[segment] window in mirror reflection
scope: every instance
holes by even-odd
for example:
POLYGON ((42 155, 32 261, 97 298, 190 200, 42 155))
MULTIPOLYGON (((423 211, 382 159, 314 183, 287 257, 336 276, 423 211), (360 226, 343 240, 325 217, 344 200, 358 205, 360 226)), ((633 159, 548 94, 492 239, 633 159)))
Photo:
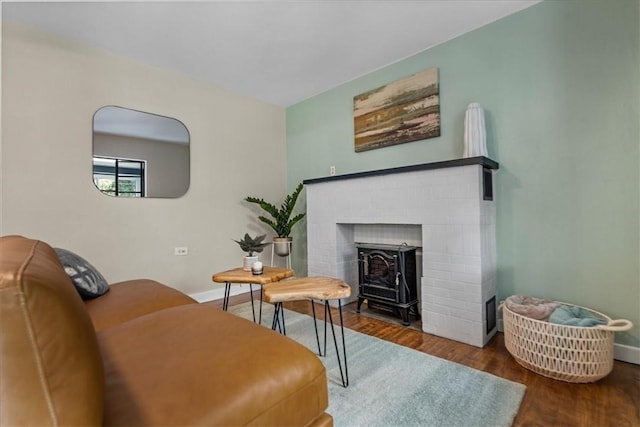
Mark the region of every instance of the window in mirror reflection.
POLYGON ((184 124, 177 119, 115 106, 105 106, 96 111, 93 118, 93 153, 94 165, 93 178, 97 188, 105 194, 116 197, 175 198, 184 195, 189 188, 190 178, 190 135, 184 124))
POLYGON ((108 195, 118 197, 146 197, 145 188, 145 161, 139 160, 110 158, 94 156, 93 161, 93 175, 94 183, 99 190, 108 195))

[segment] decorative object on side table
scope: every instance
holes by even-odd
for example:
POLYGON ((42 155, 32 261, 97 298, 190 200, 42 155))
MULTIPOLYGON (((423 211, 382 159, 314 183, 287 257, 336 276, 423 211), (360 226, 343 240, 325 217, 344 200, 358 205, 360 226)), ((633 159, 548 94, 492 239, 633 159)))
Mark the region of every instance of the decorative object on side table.
POLYGON ((257 261, 253 263, 251 269, 253 275, 261 275, 263 272, 263 263, 259 261, 257 261))
POLYGON ((289 256, 292 239, 290 235, 292 227, 304 217, 306 213, 299 213, 293 217, 293 210, 299 196, 303 188, 303 184, 299 183, 295 190, 291 194, 287 195, 279 209, 273 204, 265 201, 264 199, 250 196, 245 198, 245 201, 259 205, 263 210, 271 216, 271 218, 260 215, 258 219, 273 229, 277 236, 274 239, 274 250, 277 255, 282 256, 289 256))
POLYGON ((465 114, 464 148, 463 157, 465 158, 482 156, 487 157, 488 155, 486 143, 486 134, 484 112, 479 103, 470 103, 465 114))
POLYGON ((268 243, 262 243, 265 238, 267 234, 254 237, 253 239, 248 233, 245 233, 243 240, 234 240, 247 255, 244 257, 243 264, 243 270, 247 271, 251 271, 254 263, 259 262, 259 258, 253 254, 255 253, 260 253, 263 251, 264 247, 268 245, 268 243))

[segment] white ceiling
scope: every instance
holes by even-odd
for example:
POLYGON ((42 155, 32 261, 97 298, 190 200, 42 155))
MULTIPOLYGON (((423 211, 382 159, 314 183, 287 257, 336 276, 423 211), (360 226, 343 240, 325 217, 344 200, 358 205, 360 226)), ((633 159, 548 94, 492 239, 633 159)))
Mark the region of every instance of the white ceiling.
POLYGON ((281 106, 289 106, 375 70, 415 54, 539 2, 539 0, 315 0, 179 2, 2 2, 2 19, 22 22, 31 26, 167 69, 281 106))

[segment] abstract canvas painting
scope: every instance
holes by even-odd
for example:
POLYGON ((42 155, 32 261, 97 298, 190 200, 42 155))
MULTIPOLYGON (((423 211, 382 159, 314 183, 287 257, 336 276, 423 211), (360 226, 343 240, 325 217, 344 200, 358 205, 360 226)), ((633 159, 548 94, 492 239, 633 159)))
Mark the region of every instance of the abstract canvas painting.
POLYGON ((429 69, 354 97, 354 117, 355 151, 360 152, 413 141, 436 137, 440 136, 440 117, 438 71, 437 67, 429 69))

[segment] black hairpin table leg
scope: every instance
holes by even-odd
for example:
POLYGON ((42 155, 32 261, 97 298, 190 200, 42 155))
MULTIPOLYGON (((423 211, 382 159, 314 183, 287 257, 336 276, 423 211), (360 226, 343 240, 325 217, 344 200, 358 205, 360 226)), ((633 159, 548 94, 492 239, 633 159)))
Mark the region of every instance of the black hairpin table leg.
MULTIPOLYGON (((332 317, 331 309, 329 305, 329 301, 325 301, 325 312, 329 311, 328 312, 329 316, 329 320, 332 332, 336 353, 337 358, 343 387, 347 388, 349 384, 348 371, 346 349, 345 338, 344 334, 343 321, 341 301, 338 299, 338 304, 340 319, 340 325, 342 338, 342 342, 344 363, 344 373, 342 366, 339 349, 332 317)), ((325 357, 326 355, 326 316, 325 318, 325 357)))
POLYGON ((260 293, 260 298, 259 317, 259 322, 257 323, 261 324, 262 316, 263 297, 264 291, 263 286, 261 286, 260 293))
POLYGON ((227 311, 229 303, 229 299, 230 295, 231 284, 230 282, 226 282, 225 284, 225 288, 223 302, 223 310, 226 311, 227 311))
POLYGON ((256 320, 254 304, 253 291, 252 286, 254 285, 250 283, 249 285, 250 289, 251 301, 252 311, 253 321, 255 324, 256 320))
MULTIPOLYGON (((322 357, 322 352, 320 346, 319 336, 318 331, 316 319, 315 306, 313 299, 310 299, 314 322, 314 326, 316 338, 318 349, 318 355, 322 357)), ((325 325, 325 331, 326 329, 326 323, 325 325)), ((326 354, 326 350, 325 348, 325 352, 326 354)))
POLYGON ((276 331, 276 327, 279 331, 279 332, 286 336, 286 332, 284 316, 284 309, 281 302, 274 303, 274 314, 272 324, 272 330, 276 331))

